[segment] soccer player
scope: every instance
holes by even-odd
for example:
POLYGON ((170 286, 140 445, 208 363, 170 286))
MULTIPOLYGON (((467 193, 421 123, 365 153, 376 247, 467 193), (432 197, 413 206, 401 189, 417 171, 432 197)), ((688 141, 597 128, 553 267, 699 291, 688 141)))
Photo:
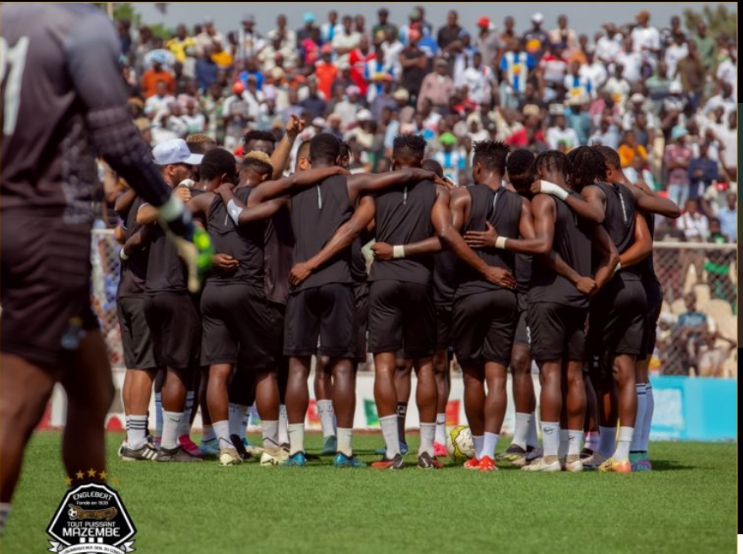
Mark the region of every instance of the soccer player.
MULTIPOLYGON (((647 369, 649 360, 655 347, 655 334, 663 300, 662 288, 655 274, 652 254, 643 260, 640 265, 641 279, 647 298, 647 307, 644 338, 644 347, 639 355, 636 363, 637 413, 635 431, 630 449, 630 460, 633 471, 647 471, 653 469, 647 455, 650 430, 654 406, 654 399, 647 369)), ((659 214, 672 219, 679 217, 681 211, 671 200, 657 196, 652 190, 640 183, 631 184, 622 171, 619 156, 615 150, 601 145, 595 148, 604 156, 607 170, 607 180, 611 183, 620 183, 630 188, 629 190, 640 189, 645 195, 634 192, 638 206, 646 221, 651 241, 654 235, 654 214, 659 214), (652 197, 652 203, 646 196, 652 197)))
MULTIPOLYGON (((585 342, 584 329, 588 307, 588 295, 602 288, 608 281, 618 260, 617 251, 603 228, 576 217, 565 203, 565 199, 574 194, 569 187, 570 163, 565 155, 553 150, 537 156, 535 167, 540 177, 559 189, 554 197, 538 193, 532 200, 536 238, 532 240, 518 240, 497 235, 496 246, 506 250, 537 255, 528 300, 528 322, 532 334, 531 353, 540 368, 542 383, 540 409, 544 456, 521 469, 530 471, 559 472, 563 465, 559 458, 561 425, 568 430, 568 442, 564 468, 572 472, 582 471, 580 455, 585 414, 585 394, 582 370, 585 342), (591 268, 591 251, 592 243, 601 255, 594 277, 591 268), (556 255, 567 267, 567 277, 554 266, 556 255), (562 380, 567 386, 563 392, 562 380)), ((524 194, 530 193, 515 183, 518 190, 524 194)))
MULTIPOLYGON (((491 283, 473 270, 465 268, 460 271, 452 315, 456 356, 463 369, 465 392, 465 408, 476 449, 475 457, 465 463, 465 468, 488 472, 496 471, 495 452, 507 406, 506 381, 517 320, 516 280, 513 276, 515 269, 515 255, 492 246, 477 249, 478 254, 487 265, 497 268, 501 276, 501 283, 491 283)), ((483 141, 474 144, 472 178, 476 184, 454 192, 450 207, 454 228, 460 227, 466 232, 482 232, 491 226, 501 235, 533 239, 534 233, 529 202, 514 192, 507 190, 502 184, 508 147, 501 142, 483 141)))
MULTIPOLYGON (((192 238, 195 232, 181 200, 174 198, 151 159, 150 150, 140 137, 126 109, 127 94, 118 70, 119 43, 111 23, 95 8, 84 5, 32 5, 5 5, 0 43, 2 83, 2 175, 0 186, 3 237, 0 360, 0 526, 4 527, 20 472, 24 449, 46 406, 56 382, 60 382, 67 392, 67 412, 62 455, 69 476, 84 470, 93 481, 105 481, 105 450, 104 421, 114 392, 106 347, 90 304, 90 231, 94 217, 92 206, 95 178, 94 150, 147 201, 158 208, 160 218, 169 233, 192 238)), ((176 237, 175 241, 188 264, 191 290, 199 287, 198 270, 202 252, 208 250, 208 237, 198 236, 196 246, 176 237)))
POLYGON ((250 372, 256 391, 257 407, 263 423, 264 446, 278 455, 278 421, 279 399, 276 375, 275 344, 278 338, 275 321, 263 293, 263 250, 265 221, 286 203, 286 199, 277 199, 254 207, 249 205, 249 197, 254 187, 274 174, 269 157, 261 152, 250 152, 242 162, 245 178, 234 194, 248 207, 242 209, 223 199, 219 193, 229 191, 237 178, 233 155, 224 149, 215 149, 206 154, 201 167, 202 181, 209 181, 207 189, 215 189, 217 193, 207 192, 192 199, 187 206, 195 213, 204 216, 216 250, 215 270, 207 279, 201 303, 203 315, 202 364, 210 366, 208 393, 209 412, 213 420, 213 427, 220 444, 219 463, 223 465, 236 465, 243 461, 234 443, 243 444, 232 436, 228 418, 228 383, 235 364, 237 373, 250 372))

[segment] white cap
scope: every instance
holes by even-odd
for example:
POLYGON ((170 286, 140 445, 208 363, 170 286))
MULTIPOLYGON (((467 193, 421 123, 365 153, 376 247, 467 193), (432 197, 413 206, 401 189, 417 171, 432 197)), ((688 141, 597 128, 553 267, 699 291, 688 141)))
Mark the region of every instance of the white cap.
POLYGON ((678 81, 672 81, 669 87, 669 92, 672 94, 678 94, 682 93, 683 89, 681 83, 678 81))
POLYGON ((314 126, 320 127, 321 128, 325 128, 327 125, 325 119, 321 117, 317 117, 312 120, 311 124, 314 126))
POLYGON ((536 12, 538 13, 533 14, 531 18, 531 22, 542 23, 544 19, 544 15, 540 12, 536 12))
POLYGON ((643 102, 645 101, 645 97, 643 94, 638 92, 639 93, 634 93, 630 98, 631 103, 643 102))
POLYGON ((176 164, 200 165, 204 155, 191 153, 186 142, 182 139, 172 139, 163 142, 154 147, 152 151, 155 164, 161 166, 176 164))
POLYGON ((363 109, 358 112, 356 117, 357 121, 370 121, 374 118, 373 117, 372 113, 368 110, 367 109, 363 109))

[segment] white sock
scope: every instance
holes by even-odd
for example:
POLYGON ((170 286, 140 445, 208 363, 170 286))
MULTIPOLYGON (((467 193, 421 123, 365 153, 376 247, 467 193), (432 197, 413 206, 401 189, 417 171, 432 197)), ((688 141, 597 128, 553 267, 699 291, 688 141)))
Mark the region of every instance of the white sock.
POLYGON ((568 430, 568 441, 567 458, 572 460, 579 459, 582 445, 583 435, 583 431, 577 430, 568 430))
POLYGON ((386 458, 392 460, 400 451, 399 437, 397 421, 397 413, 392 415, 379 418, 380 423, 386 447, 386 458))
POLYGON ((418 454, 427 453, 432 457, 434 456, 434 443, 436 427, 436 423, 424 423, 420 422, 420 444, 418 454))
POLYGON ((182 417, 179 424, 178 433, 178 437, 185 435, 189 437, 191 425, 190 420, 194 407, 194 399, 195 395, 194 391, 188 391, 186 395, 186 400, 182 417))
POLYGON ((282 404, 281 403, 279 413, 279 429, 278 431, 279 445, 285 444, 289 444, 288 427, 288 417, 287 412, 286 405, 282 404))
POLYGON ((436 423, 435 442, 440 443, 438 444, 446 445, 446 413, 438 413, 436 417, 436 423))
POLYGON ((591 431, 591 432, 586 433, 585 448, 590 450, 595 453, 599 448, 600 440, 600 432, 591 431))
POLYGON ((230 437, 230 429, 228 420, 222 420, 224 421, 215 422, 211 423, 213 428, 220 447, 234 447, 230 437))
POLYGON ((619 461, 628 459, 631 444, 635 428, 620 426, 619 431, 619 437, 613 457, 615 460, 619 461))
POLYGON ((353 457, 353 452, 352 445, 353 429, 338 428, 337 433, 337 438, 338 442, 337 447, 337 452, 342 453, 348 457, 353 457))
POLYGON ((247 429, 249 425, 252 411, 252 406, 247 406, 241 422, 241 431, 239 435, 242 441, 243 440, 247 439, 247 429))
POLYGON ((642 452, 642 426, 644 422, 647 409, 647 402, 646 385, 643 383, 636 383, 637 405, 637 409, 635 422, 635 426, 638 430, 638 432, 634 433, 630 449, 631 452, 642 452))
POLYGON ((155 396, 156 418, 156 426, 155 437, 159 439, 162 435, 163 425, 163 418, 162 397, 161 393, 156 393, 155 396))
POLYGON ((233 403, 229 403, 228 411, 229 429, 229 434, 232 435, 244 436, 244 427, 242 427, 244 420, 246 411, 248 407, 246 406, 233 403), (243 430, 241 432, 241 426, 243 430))
POLYGON ((0 503, 0 531, 1 533, 4 529, 6 522, 11 511, 12 505, 9 503, 0 503))
POLYGON ((483 454, 484 440, 484 435, 476 436, 472 435, 473 440, 475 452, 475 459, 480 460, 483 454))
POLYGON ((599 451, 605 458, 609 458, 612 454, 616 446, 616 427, 600 427, 600 434, 599 451))
POLYGON ((317 400, 318 415, 319 415, 322 427, 323 437, 326 438, 336 435, 335 429, 334 412, 332 402, 331 400, 317 400))
POLYGON ((262 435, 264 448, 268 447, 275 448, 280 444, 278 439, 279 431, 279 421, 263 421, 262 423, 262 435))
POLYGON ((161 442, 161 447, 167 449, 172 449, 178 446, 178 432, 181 419, 183 416, 183 412, 171 412, 163 410, 163 428, 161 442))
POLYGON ((639 427, 642 436, 641 451, 647 452, 649 447, 649 439, 654 409, 654 398, 651 383, 646 383, 646 411, 644 419, 640 427, 637 422, 635 427, 639 427))
POLYGON ((550 422, 542 421, 541 424, 543 449, 544 451, 544 457, 557 457, 560 443, 560 427, 559 422, 550 422))
POLYGON ((290 447, 290 455, 293 455, 299 452, 304 452, 304 434, 305 428, 303 422, 298 424, 288 424, 288 431, 290 447))
POLYGON ((563 460, 567 455, 569 439, 569 433, 567 429, 560 429, 560 437, 558 451, 558 457, 563 460))
POLYGON ((494 460, 498 440, 500 435, 494 433, 484 432, 484 438, 483 445, 482 456, 486 456, 494 460))
POLYGON ((213 426, 211 425, 204 424, 203 427, 202 442, 209 442, 216 439, 216 435, 213 429, 213 426))
POLYGON ((526 450, 528 442, 528 437, 530 429, 530 420, 534 419, 534 414, 521 413, 517 412, 515 415, 515 427, 512 442, 511 444, 516 445, 526 450))
POLYGON ((540 443, 537 432, 536 416, 533 411, 530 415, 530 417, 527 438, 527 448, 529 447, 538 448, 540 443))
POLYGON ((130 448, 134 449, 138 449, 145 445, 147 432, 147 415, 131 415, 126 417, 127 442, 130 448))

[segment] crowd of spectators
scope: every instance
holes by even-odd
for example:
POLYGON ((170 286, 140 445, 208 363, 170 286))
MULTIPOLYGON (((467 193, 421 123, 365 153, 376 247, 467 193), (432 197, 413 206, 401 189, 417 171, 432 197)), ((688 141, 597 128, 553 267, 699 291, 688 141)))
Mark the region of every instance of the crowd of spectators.
POLYGON ((304 118, 308 126, 300 140, 324 131, 350 142, 358 169, 387 168, 393 137, 400 132, 419 132, 429 141, 429 149, 455 183, 468 185, 472 143, 488 137, 537 151, 548 149, 569 150, 581 144, 603 144, 618 149, 628 179, 644 182, 686 208, 676 238, 688 241, 737 241, 737 234, 728 196, 737 190, 737 47, 734 36, 711 36, 704 21, 686 33, 678 16, 656 26, 649 11, 638 12, 630 24, 604 23, 601 29, 573 29, 565 14, 552 23, 536 12, 527 24, 506 16, 501 25, 486 14, 474 21, 460 21, 455 10, 449 12, 445 22, 429 22, 421 5, 403 21, 391 21, 388 9, 380 8, 374 23, 361 16, 330 11, 322 22, 311 12, 304 13, 302 27, 290 29, 285 15, 278 15, 274 29, 257 29, 255 15, 243 14, 238 29, 217 30, 210 18, 190 29, 181 23, 167 40, 156 38, 145 24, 135 30, 127 20, 117 22, 123 53, 121 70, 130 88, 132 113, 153 143, 194 133, 206 133, 230 150, 240 153, 242 135, 251 128, 280 134, 291 114, 304 118), (712 218, 720 221, 721 230, 715 237, 709 231, 712 218))

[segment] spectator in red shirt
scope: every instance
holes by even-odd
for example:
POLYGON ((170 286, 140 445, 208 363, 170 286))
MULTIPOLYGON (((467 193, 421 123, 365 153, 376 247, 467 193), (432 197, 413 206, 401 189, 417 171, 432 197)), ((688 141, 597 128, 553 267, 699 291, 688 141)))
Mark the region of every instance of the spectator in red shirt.
POLYGON ((368 61, 375 59, 375 54, 370 48, 370 41, 367 35, 363 35, 360 40, 358 47, 351 52, 349 56, 349 63, 351 67, 351 77, 354 83, 361 90, 361 94, 364 98, 367 93, 367 83, 365 77, 365 69, 368 61))
POLYGON ((155 95, 157 91, 157 85, 158 81, 164 81, 168 92, 171 95, 175 93, 175 79, 172 73, 163 67, 164 60, 158 56, 153 56, 153 63, 152 67, 144 72, 142 76, 142 92, 146 98, 155 95))
POLYGON ((315 63, 315 74, 317 78, 319 90, 324 94, 325 98, 330 99, 332 96, 332 87, 334 82, 338 75, 338 67, 332 60, 333 47, 329 44, 325 44, 321 49, 321 60, 315 63))

